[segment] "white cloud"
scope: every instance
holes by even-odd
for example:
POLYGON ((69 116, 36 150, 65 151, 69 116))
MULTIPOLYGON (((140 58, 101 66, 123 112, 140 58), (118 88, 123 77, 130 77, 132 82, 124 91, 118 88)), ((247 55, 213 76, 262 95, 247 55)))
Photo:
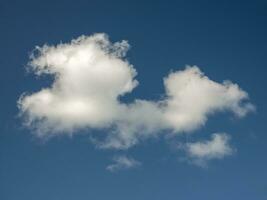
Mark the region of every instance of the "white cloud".
POLYGON ((132 168, 136 168, 142 165, 141 164, 139 161, 138 161, 132 158, 122 155, 120 156, 116 156, 112 159, 114 162, 114 163, 107 166, 106 169, 112 172, 114 172, 120 170, 128 169, 132 168))
POLYGON ((211 140, 201 141, 193 143, 187 143, 181 147, 186 151, 186 153, 193 163, 201 166, 205 166, 207 162, 208 161, 214 159, 221 159, 232 154, 234 150, 230 145, 229 143, 230 137, 228 134, 222 133, 215 133, 211 135, 211 140))
POLYGON ((51 46, 37 47, 38 55, 32 56, 29 67, 38 75, 45 74, 52 74, 55 78, 53 85, 49 88, 45 88, 33 94, 22 96, 19 102, 20 111, 25 114, 27 124, 34 128, 36 133, 41 136, 63 132, 73 132, 80 128, 101 128, 109 126, 112 122, 116 121, 123 108, 117 100, 118 96, 122 95, 132 90, 137 85, 137 81, 133 80, 136 72, 128 62, 121 59, 129 47, 125 40, 120 43, 110 44, 105 34, 97 34, 90 37, 82 36, 68 44, 60 44, 56 46, 51 46))
POLYGON ((236 84, 234 84, 229 81, 225 81, 221 84, 213 81, 203 74, 198 67, 194 66, 195 67, 187 67, 185 70, 172 73, 166 78, 164 80, 166 91, 167 89, 166 107, 164 115, 167 120, 167 123, 177 131, 189 131, 197 128, 205 123, 209 114, 219 111, 227 110, 231 111, 240 117, 244 116, 250 111, 254 109, 253 105, 249 103, 242 104, 244 103, 241 101, 248 99, 248 94, 244 91, 236 84))
POLYGON ((149 137, 154 137, 161 133, 169 132, 176 134, 195 130, 205 124, 209 115, 219 111, 230 111, 238 116, 243 117, 250 111, 254 109, 253 105, 247 102, 249 95, 236 84, 226 81, 221 84, 211 80, 203 74, 197 66, 187 67, 183 70, 170 73, 164 80, 166 94, 163 99, 156 101, 149 101, 137 99, 133 103, 126 104, 120 101, 119 97, 131 92, 139 83, 135 79, 137 73, 134 68, 125 58, 129 45, 126 41, 111 43, 106 34, 95 34, 91 36, 82 36, 68 43, 51 46, 36 47, 37 54, 31 56, 29 67, 37 76, 48 74, 54 76, 54 83, 48 88, 44 88, 35 93, 22 95, 17 103, 26 126, 33 129, 33 133, 40 137, 49 137, 60 134, 75 134, 81 129, 103 129, 108 130, 104 141, 95 141, 98 146, 104 148, 128 148, 149 137))

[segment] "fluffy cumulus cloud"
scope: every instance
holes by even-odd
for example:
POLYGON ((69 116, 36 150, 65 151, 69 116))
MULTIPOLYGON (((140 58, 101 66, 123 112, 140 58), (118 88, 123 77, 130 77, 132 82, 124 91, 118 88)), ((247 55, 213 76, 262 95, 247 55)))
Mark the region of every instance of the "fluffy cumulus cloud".
MULTIPOLYGON (((36 76, 49 75, 54 78, 51 86, 34 93, 24 93, 18 101, 18 106, 25 125, 32 129, 34 134, 40 137, 49 137, 60 134, 76 134, 81 130, 104 129, 107 133, 104 140, 94 140, 97 145, 102 148, 110 148, 125 149, 137 144, 140 140, 166 133, 176 134, 192 131, 204 125, 211 114, 221 111, 229 111, 240 117, 242 117, 255 108, 248 101, 248 94, 237 85, 229 81, 219 83, 210 79, 196 66, 188 66, 183 70, 172 72, 164 79, 165 93, 163 98, 157 101, 150 101, 139 99, 127 104, 121 101, 120 97, 132 91, 138 84, 136 77, 137 73, 135 69, 125 58, 129 45, 127 41, 111 43, 106 34, 95 34, 91 36, 82 36, 68 43, 48 46, 36 47, 34 54, 30 57, 29 68, 36 76)), ((193 155, 194 149, 202 148, 201 144, 189 148, 193 155)), ((213 139, 217 141, 217 135, 213 139)), ((206 155, 207 157, 215 155, 206 155)), ((203 150, 204 154, 207 150, 203 150)))
POLYGON ((136 168, 141 166, 141 163, 138 161, 130 157, 128 157, 124 155, 119 155, 121 156, 116 156, 112 159, 114 163, 107 166, 106 168, 108 171, 115 172, 119 170, 123 170, 127 169, 136 168))
POLYGON ((207 162, 212 159, 220 159, 224 158, 224 157, 232 154, 235 150, 231 147, 229 143, 230 139, 229 135, 225 133, 213 133, 210 140, 194 142, 195 143, 187 143, 184 145, 182 147, 188 156, 189 157, 189 161, 191 161, 195 164, 202 166, 206 166, 207 162))

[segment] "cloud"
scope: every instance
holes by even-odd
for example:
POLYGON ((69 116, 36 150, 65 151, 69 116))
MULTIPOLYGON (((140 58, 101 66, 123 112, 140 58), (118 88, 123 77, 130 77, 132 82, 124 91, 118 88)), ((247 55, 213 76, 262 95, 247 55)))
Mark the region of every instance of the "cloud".
POLYGON ((234 149, 230 146, 229 141, 230 141, 230 137, 228 134, 224 133, 213 133, 210 140, 202 141, 191 143, 187 143, 181 146, 181 147, 186 153, 191 161, 195 164, 202 166, 206 166, 206 164, 209 160, 216 159, 221 159, 234 153, 234 149))
POLYGON ((34 54, 30 58, 28 69, 34 72, 36 76, 47 75, 53 76, 54 80, 51 86, 34 93, 24 93, 18 101, 18 108, 26 126, 31 129, 33 133, 39 137, 50 137, 61 134, 76 134, 81 130, 104 129, 107 133, 105 139, 99 141, 95 135, 94 142, 101 148, 109 148, 126 149, 149 137, 155 137, 161 134, 176 134, 193 131, 204 125, 210 115, 220 111, 231 111, 237 116, 242 117, 255 108, 248 100, 248 94, 237 85, 229 81, 218 83, 210 79, 196 66, 188 66, 182 70, 171 73, 163 79, 166 92, 163 98, 156 101, 150 101, 139 99, 127 104, 121 101, 120 97, 132 91, 139 84, 136 79, 137 73, 133 66, 125 58, 129 45, 127 41, 111 43, 106 34, 95 34, 91 36, 82 36, 67 43, 40 47, 36 47, 34 54))
POLYGON ((132 168, 136 168, 141 166, 141 163, 138 161, 132 158, 122 155, 118 156, 113 157, 113 159, 114 163, 107 166, 106 169, 112 172, 114 172, 119 170, 123 170, 132 168))
POLYGON ((37 92, 30 95, 23 95, 19 101, 19 108, 26 118, 27 125, 31 126, 39 136, 47 136, 50 134, 73 132, 81 128, 103 128, 109 126, 113 122, 117 120, 119 115, 123 108, 118 101, 119 96, 131 91, 137 85, 137 81, 133 80, 136 74, 136 72, 128 62, 121 59, 129 47, 128 43, 125 41, 118 43, 110 44, 105 34, 97 34, 90 37, 82 36, 68 44, 60 44, 56 46, 46 46, 36 48, 37 54, 32 56, 29 65, 30 70, 34 71, 37 76, 44 74, 54 75, 54 82, 50 88, 45 88, 37 92))

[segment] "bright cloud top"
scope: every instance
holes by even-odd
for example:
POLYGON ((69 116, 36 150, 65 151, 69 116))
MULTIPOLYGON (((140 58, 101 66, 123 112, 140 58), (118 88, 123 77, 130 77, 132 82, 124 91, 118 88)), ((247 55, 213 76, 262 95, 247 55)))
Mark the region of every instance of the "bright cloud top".
POLYGON ((53 76, 54 80, 52 85, 35 93, 22 95, 17 103, 26 126, 30 127, 37 136, 48 137, 60 134, 74 134, 83 129, 103 129, 108 130, 105 141, 95 141, 101 148, 128 148, 136 144, 143 139, 156 136, 161 133, 169 132, 176 134, 195 130, 205 124, 209 115, 219 111, 230 111, 241 118, 255 108, 248 101, 248 94, 237 85, 228 81, 219 84, 205 76, 197 66, 187 67, 183 70, 170 73, 164 80, 166 93, 164 98, 157 101, 149 101, 137 99, 133 103, 126 104, 120 101, 120 97, 132 91, 138 84, 135 78, 137 73, 134 67, 124 58, 130 45, 125 41, 111 43, 106 34, 95 34, 91 36, 82 36, 68 43, 41 47, 36 48, 37 53, 31 56, 29 67, 37 76, 48 74, 53 76))

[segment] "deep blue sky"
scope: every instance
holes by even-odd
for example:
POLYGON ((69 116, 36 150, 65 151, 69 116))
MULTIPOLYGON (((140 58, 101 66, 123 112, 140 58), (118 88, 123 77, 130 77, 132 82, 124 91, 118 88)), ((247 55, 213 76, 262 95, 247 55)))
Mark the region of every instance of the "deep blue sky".
POLYGON ((7 200, 106 200, 163 200, 192 199, 267 200, 267 137, 266 133, 267 111, 266 77, 267 73, 267 1, 229 1, 145 1, 85 1, 80 0, 72 1, 8 1, 0 0, 1 43, 0 50, 1 79, 0 146, 0 199, 7 200), (144 163, 139 169, 110 173, 104 169, 116 151, 97 150, 90 144, 88 135, 82 135, 71 138, 65 137, 54 138, 46 142, 34 138, 27 129, 23 129, 17 116, 18 112, 16 101, 24 91, 36 91, 50 83, 47 78, 36 79, 32 74, 27 74, 24 67, 28 61, 28 54, 36 45, 49 44, 56 44, 61 41, 66 42, 83 34, 88 35, 97 32, 106 32, 113 41, 127 39, 132 47, 126 57, 134 65, 138 72, 137 78, 140 84, 125 100, 136 98, 155 99, 163 93, 162 77, 166 76, 171 69, 176 70, 183 69, 186 64, 197 65, 212 79, 220 82, 227 78, 237 83, 249 93, 252 103, 257 106, 257 112, 249 115, 243 119, 238 120, 227 114, 220 114, 210 118, 206 126, 190 136, 194 139, 198 137, 205 137, 214 132, 224 131, 232 135, 232 143, 237 150, 236 154, 222 160, 212 161, 206 170, 186 163, 179 162, 179 153, 171 150, 166 141, 161 139, 147 141, 125 152, 144 163))

